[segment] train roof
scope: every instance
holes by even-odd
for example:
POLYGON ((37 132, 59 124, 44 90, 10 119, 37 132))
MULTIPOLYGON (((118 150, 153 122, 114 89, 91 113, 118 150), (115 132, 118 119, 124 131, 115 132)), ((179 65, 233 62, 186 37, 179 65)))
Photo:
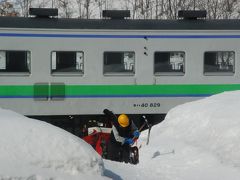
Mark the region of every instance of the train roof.
POLYGON ((189 20, 184 19, 174 20, 145 20, 123 19, 73 19, 59 18, 27 17, 29 18, 23 17, 0 17, 0 28, 30 28, 53 29, 93 29, 112 30, 116 29, 125 30, 240 30, 240 19, 212 20, 201 19, 189 20))

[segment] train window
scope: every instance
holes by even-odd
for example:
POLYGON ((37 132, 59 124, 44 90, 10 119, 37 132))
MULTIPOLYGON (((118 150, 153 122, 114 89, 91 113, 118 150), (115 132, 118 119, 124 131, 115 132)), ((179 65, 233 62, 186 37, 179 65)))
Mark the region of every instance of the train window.
POLYGON ((104 70, 103 68, 104 75, 109 75, 107 74, 113 75, 111 74, 118 75, 133 75, 135 72, 135 53, 133 52, 104 52, 104 70))
POLYGON ((54 74, 83 74, 84 72, 84 53, 80 51, 53 51, 51 54, 51 73, 54 74))
POLYGON ((217 73, 216 74, 218 75, 221 74, 233 74, 234 72, 235 54, 233 51, 217 51, 215 52, 205 52, 204 55, 204 72, 206 75, 214 73, 213 74, 217 73))
POLYGON ((0 50, 0 73, 25 73, 29 74, 30 72, 30 52, 28 51, 24 51, 0 50))
POLYGON ((185 52, 176 51, 173 51, 169 52, 155 52, 154 57, 154 74, 157 75, 182 75, 184 74, 185 58, 185 52))

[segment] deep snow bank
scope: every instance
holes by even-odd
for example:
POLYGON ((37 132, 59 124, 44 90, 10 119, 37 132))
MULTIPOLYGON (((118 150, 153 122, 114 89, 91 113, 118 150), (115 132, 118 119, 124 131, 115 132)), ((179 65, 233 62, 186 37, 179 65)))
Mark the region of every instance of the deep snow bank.
MULTIPOLYGON (((140 162, 137 167, 141 173, 141 177, 149 176, 151 180, 156 180, 160 179, 165 180, 223 180, 227 179, 238 180, 240 176, 240 156, 239 152, 240 146, 239 142, 240 136, 240 113, 239 109, 240 105, 240 91, 234 91, 216 95, 200 100, 180 105, 169 111, 165 119, 162 123, 156 125, 152 128, 149 145, 146 145, 147 131, 142 132, 139 141, 142 146, 139 152, 140 154, 140 162)), ((105 165, 108 169, 108 164, 105 165)))
POLYGON ((104 168, 101 157, 94 151, 92 147, 79 138, 61 129, 44 122, 27 118, 21 115, 8 110, 0 109, 0 179, 16 178, 25 179, 23 178, 41 179, 48 177, 54 179, 53 177, 62 177, 59 179, 69 179, 69 175, 78 177, 87 177, 87 175, 101 176, 104 168))
POLYGON ((227 92, 209 97, 201 100, 184 104, 172 109, 167 115, 164 121, 160 124, 152 129, 152 141, 156 140, 160 137, 170 137, 180 142, 199 148, 203 151, 209 152, 217 156, 223 164, 227 164, 236 167, 240 167, 240 152, 239 154, 240 145, 239 141, 240 137, 240 91, 233 91, 231 92, 227 92))

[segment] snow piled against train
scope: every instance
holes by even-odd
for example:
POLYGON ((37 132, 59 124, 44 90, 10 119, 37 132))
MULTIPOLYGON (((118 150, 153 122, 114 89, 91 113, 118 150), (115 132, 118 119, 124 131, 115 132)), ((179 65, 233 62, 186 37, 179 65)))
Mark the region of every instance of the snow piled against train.
POLYGON ((212 180, 223 180, 227 179, 236 180, 240 178, 240 152, 239 154, 240 145, 239 141, 240 137, 240 113, 239 109, 240 105, 240 91, 233 91, 216 95, 197 101, 184 104, 174 108, 170 111, 163 122, 157 126, 153 127, 149 147, 143 148, 140 152, 141 162, 140 167, 146 171, 150 171, 154 169, 152 179, 158 179, 199 180, 203 179, 212 180))
POLYGON ((147 131, 142 132, 138 144, 140 147, 140 163, 136 165, 114 162, 107 160, 102 160, 93 149, 93 148, 78 138, 70 134, 65 131, 43 122, 33 120, 7 110, 0 109, 0 174, 0 179, 42 180, 49 179, 86 179, 90 180, 97 179, 114 179, 121 180, 130 179, 143 180, 147 179, 152 180, 203 180, 226 180, 224 179, 238 180, 240 176, 240 155, 239 153, 240 145, 239 141, 240 137, 240 113, 239 109, 240 105, 240 91, 233 91, 216 95, 197 101, 184 104, 174 108, 170 111, 163 122, 153 127, 151 133, 149 145, 146 145, 147 131))
POLYGON ((61 129, 41 121, 30 119, 11 111, 0 109, 0 155, 0 179, 29 179, 33 180, 52 179, 70 179, 70 177, 74 177, 77 179, 93 179, 97 178, 100 179, 104 169, 102 160, 90 145, 89 145, 80 139, 61 129))
POLYGON ((227 92, 217 95, 201 100, 186 104, 178 107, 171 110, 166 118, 166 121, 162 124, 161 129, 165 129, 164 134, 172 137, 187 144, 207 150, 217 156, 222 163, 226 163, 233 166, 240 167, 240 153, 236 150, 240 148, 239 137, 240 139, 240 95, 239 97, 240 90, 235 92, 227 92))

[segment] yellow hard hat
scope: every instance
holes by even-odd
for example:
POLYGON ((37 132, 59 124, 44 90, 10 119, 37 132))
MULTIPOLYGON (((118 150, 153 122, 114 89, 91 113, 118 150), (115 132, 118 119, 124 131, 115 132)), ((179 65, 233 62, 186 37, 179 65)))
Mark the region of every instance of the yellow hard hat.
POLYGON ((127 115, 126 114, 122 114, 120 115, 119 115, 118 119, 118 123, 119 123, 121 127, 127 127, 129 124, 129 119, 127 115))

